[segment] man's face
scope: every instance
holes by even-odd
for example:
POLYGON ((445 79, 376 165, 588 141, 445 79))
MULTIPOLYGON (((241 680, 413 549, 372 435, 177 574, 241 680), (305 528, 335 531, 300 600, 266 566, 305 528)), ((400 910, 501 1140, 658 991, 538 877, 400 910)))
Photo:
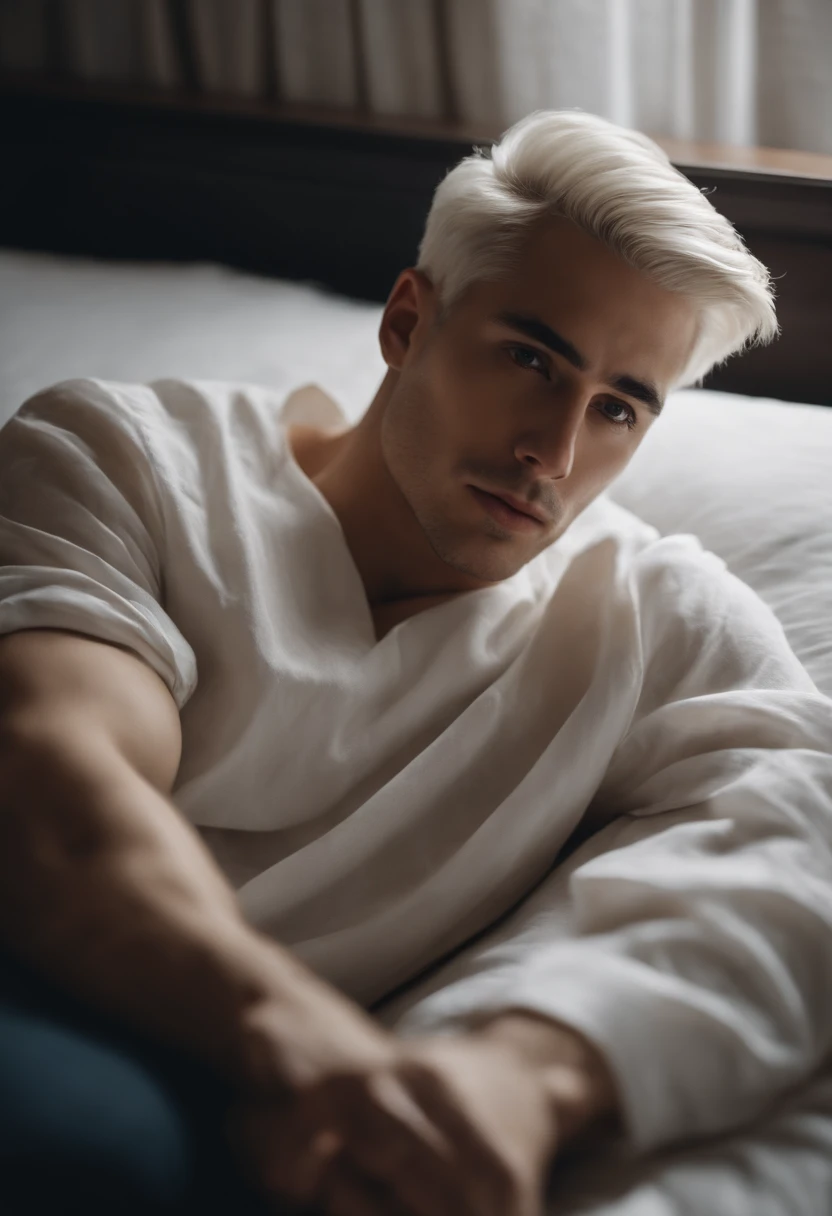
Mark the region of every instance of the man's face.
POLYGON ((695 338, 696 316, 689 301, 656 285, 567 220, 548 220, 530 235, 510 273, 496 281, 475 284, 440 322, 435 294, 423 276, 408 271, 397 283, 382 322, 382 347, 397 377, 382 421, 381 438, 384 460, 437 556, 454 569, 488 583, 507 578, 554 541, 572 521, 625 467, 649 429, 668 389, 685 364, 695 338), (515 511, 498 496, 508 494, 531 514, 515 511))

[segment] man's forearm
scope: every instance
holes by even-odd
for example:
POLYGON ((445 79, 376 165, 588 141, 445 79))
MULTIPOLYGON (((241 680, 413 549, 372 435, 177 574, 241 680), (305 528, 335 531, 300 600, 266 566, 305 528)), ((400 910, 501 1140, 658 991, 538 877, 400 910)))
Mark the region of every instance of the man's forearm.
POLYGON ((150 1036, 178 1045, 231 1076, 243 1067, 241 1030, 248 1010, 279 999, 309 975, 297 959, 254 931, 241 917, 235 896, 195 832, 163 796, 114 751, 92 739, 82 756, 77 749, 50 746, 0 747, 0 938, 4 946, 85 1003, 150 1036))

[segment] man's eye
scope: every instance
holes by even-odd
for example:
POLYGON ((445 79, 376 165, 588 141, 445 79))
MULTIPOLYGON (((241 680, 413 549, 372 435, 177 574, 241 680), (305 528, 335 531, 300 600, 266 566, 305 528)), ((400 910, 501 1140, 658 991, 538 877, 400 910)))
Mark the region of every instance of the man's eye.
POLYGON ((621 402, 615 401, 608 401, 603 403, 602 408, 605 412, 605 416, 613 423, 617 425, 626 425, 632 429, 636 424, 636 416, 634 410, 629 406, 621 402))
POLYGON ((535 349, 521 345, 513 345, 508 347, 508 351, 511 357, 518 366, 541 373, 548 376, 548 368, 544 359, 535 349))

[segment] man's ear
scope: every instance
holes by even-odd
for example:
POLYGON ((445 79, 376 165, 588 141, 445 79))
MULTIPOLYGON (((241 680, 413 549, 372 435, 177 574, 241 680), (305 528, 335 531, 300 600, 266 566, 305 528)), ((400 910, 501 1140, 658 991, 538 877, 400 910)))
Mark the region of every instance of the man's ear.
POLYGON ((435 288, 424 272, 410 267, 400 273, 393 287, 385 307, 380 326, 379 337, 382 356, 390 369, 400 371, 409 357, 419 349, 435 316, 437 303, 435 288))

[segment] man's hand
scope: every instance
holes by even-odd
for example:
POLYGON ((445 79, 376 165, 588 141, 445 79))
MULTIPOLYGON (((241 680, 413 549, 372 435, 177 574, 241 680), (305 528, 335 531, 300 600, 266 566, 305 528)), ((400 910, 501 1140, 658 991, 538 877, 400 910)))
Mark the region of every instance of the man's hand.
POLYGON ((546 1167, 557 1145, 557 1131, 547 1095, 534 1069, 522 1066, 513 1050, 483 1037, 463 1036, 391 1044, 387 1061, 374 1067, 334 1073, 292 1100, 246 1102, 238 1109, 235 1135, 261 1185, 280 1199, 313 1205, 328 1216, 535 1216, 539 1213, 546 1167))
POLYGON ((541 1210, 546 1170, 562 1144, 608 1108, 608 1095, 598 1090, 595 1066, 585 1069, 588 1047, 566 1030, 533 1015, 509 1014, 473 1033, 406 1041, 391 1036, 359 1009, 340 997, 332 1004, 325 988, 323 1001, 310 997, 305 1014, 298 1008, 290 1019, 272 1012, 266 1039, 287 1036, 282 1057, 290 1067, 282 1086, 265 1085, 243 1097, 233 1116, 231 1136, 249 1177, 280 1202, 291 1200, 331 1216, 536 1216, 541 1210))

